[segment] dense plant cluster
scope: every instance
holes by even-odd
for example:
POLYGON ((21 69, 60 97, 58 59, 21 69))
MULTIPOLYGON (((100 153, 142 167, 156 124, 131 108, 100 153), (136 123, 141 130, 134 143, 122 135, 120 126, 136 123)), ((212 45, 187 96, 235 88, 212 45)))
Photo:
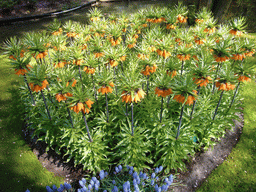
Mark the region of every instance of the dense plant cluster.
POLYGON ((112 13, 106 19, 98 9, 92 9, 89 14, 89 24, 82 24, 70 21, 63 24, 56 20, 49 26, 47 31, 28 33, 21 39, 13 38, 6 41, 5 50, 17 74, 24 77, 25 86, 21 88, 22 99, 26 108, 26 118, 33 135, 47 143, 49 148, 53 148, 57 152, 63 151, 68 161, 73 160, 75 165, 82 164, 85 169, 95 172, 106 169, 111 165, 120 164, 134 166, 135 171, 145 168, 163 166, 166 173, 173 169, 185 169, 185 162, 199 149, 213 145, 215 140, 223 136, 226 129, 230 128, 236 118, 235 112, 239 110, 239 102, 236 98, 241 82, 250 81, 251 66, 247 64, 247 58, 253 56, 255 44, 248 39, 243 37, 245 26, 244 18, 237 18, 232 20, 229 25, 217 25, 210 12, 203 8, 196 16, 196 25, 187 27, 187 8, 180 4, 171 8, 152 8, 144 9, 130 16, 122 15, 118 17, 112 13))

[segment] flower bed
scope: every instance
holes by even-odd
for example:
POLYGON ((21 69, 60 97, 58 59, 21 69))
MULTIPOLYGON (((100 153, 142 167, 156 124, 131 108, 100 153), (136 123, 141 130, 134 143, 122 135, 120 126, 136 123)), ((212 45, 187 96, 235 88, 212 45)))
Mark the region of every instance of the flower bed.
POLYGON ((6 41, 5 50, 17 74, 24 76, 25 86, 20 89, 26 108, 26 116, 29 120, 30 128, 34 130, 34 135, 48 144, 48 148, 52 148, 57 152, 64 151, 68 161, 73 160, 75 165, 82 164, 84 168, 95 174, 103 169, 109 169, 110 165, 125 165, 133 166, 135 171, 142 169, 163 166, 165 173, 178 169, 183 170, 193 154, 202 147, 208 148, 217 139, 223 136, 226 129, 230 129, 233 123, 232 119, 236 119, 235 112, 239 111, 239 97, 238 90, 241 82, 250 81, 251 66, 247 63, 247 57, 253 56, 255 45, 251 40, 241 37, 244 32, 245 22, 243 18, 237 18, 232 20, 229 25, 218 25, 206 9, 201 10, 196 16, 196 26, 186 26, 188 9, 180 4, 172 8, 155 8, 145 9, 131 16, 122 15, 118 17, 112 14, 105 19, 99 9, 92 9, 88 15, 90 23, 86 25, 70 21, 63 24, 56 20, 48 27, 48 31, 44 31, 40 33, 26 33, 22 39, 12 38, 6 41))

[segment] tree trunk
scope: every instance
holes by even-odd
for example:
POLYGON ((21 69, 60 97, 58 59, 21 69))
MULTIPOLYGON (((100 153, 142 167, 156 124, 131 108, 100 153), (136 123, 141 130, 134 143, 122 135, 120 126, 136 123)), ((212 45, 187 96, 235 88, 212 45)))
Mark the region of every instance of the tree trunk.
POLYGON ((217 22, 222 22, 224 18, 224 17, 229 9, 229 8, 231 4, 232 0, 212 0, 212 7, 211 9, 215 18, 219 21, 217 22))

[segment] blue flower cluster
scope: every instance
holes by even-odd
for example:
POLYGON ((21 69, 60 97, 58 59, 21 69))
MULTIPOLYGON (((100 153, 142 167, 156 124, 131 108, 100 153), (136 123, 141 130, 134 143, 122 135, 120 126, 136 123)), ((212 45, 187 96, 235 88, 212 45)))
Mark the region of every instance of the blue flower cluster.
MULTIPOLYGON (((66 190, 72 189, 72 186, 70 184, 66 183, 65 182, 63 186, 62 183, 58 189, 54 184, 52 188, 48 186, 46 188, 47 192, 64 192, 66 190)), ((27 189, 25 192, 29 192, 31 191, 27 189)))
MULTIPOLYGON (((98 191, 109 192, 107 191, 116 192, 138 192, 149 191, 162 192, 167 191, 169 187, 173 182, 173 176, 172 174, 168 176, 163 176, 159 180, 159 176, 164 168, 161 166, 156 168, 153 173, 149 176, 141 171, 137 173, 132 166, 127 166, 123 169, 122 165, 115 167, 113 175, 108 175, 108 173, 103 170, 100 171, 99 176, 93 177, 88 181, 84 178, 78 182, 81 188, 77 189, 77 192, 92 192, 98 191)), ((47 192, 62 192, 65 190, 73 189, 70 184, 65 183, 58 188, 54 185, 51 189, 48 185, 46 188, 47 192)), ((26 192, 30 192, 28 189, 26 192)))

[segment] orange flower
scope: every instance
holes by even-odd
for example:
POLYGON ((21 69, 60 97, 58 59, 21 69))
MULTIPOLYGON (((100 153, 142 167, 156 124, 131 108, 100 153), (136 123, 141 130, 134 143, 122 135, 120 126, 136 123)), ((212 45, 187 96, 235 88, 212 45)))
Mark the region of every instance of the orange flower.
POLYGON ((113 89, 111 87, 107 86, 102 86, 102 87, 98 89, 99 94, 101 92, 103 94, 107 93, 105 94, 109 93, 112 93, 113 89))
POLYGON ((132 44, 128 44, 127 47, 131 49, 131 48, 135 47, 136 44, 134 43, 132 44))
POLYGON ((55 95, 56 100, 58 100, 58 102, 63 101, 61 100, 66 100, 67 99, 63 94, 59 93, 55 95))
POLYGON ((48 55, 47 51, 43 51, 45 52, 41 52, 34 58, 38 59, 42 59, 47 55, 48 55))
POLYGON ((186 55, 179 54, 178 53, 177 58, 181 60, 179 61, 185 61, 190 59, 190 54, 186 55))
POLYGON ((175 30, 176 28, 176 26, 171 24, 167 24, 166 29, 171 29, 175 30))
POLYGON ((204 20, 202 19, 196 19, 195 22, 199 24, 202 23, 203 23, 204 20))
POLYGON ((194 96, 190 95, 189 95, 185 104, 190 105, 192 105, 196 99, 194 96))
POLYGON ((154 63, 153 67, 151 67, 147 65, 145 69, 146 70, 142 70, 141 73, 146 76, 150 75, 150 73, 154 73, 156 71, 157 67, 154 63))
POLYGON ((150 52, 152 52, 156 51, 156 48, 153 46, 152 46, 148 48, 150 52))
POLYGON ((177 19, 178 21, 178 22, 182 23, 186 23, 187 22, 187 18, 189 17, 185 17, 179 14, 177 19))
POLYGON ((122 56, 118 59, 121 61, 125 61, 127 56, 125 55, 123 56, 122 56))
POLYGON ((233 35, 240 36, 244 33, 235 29, 232 29, 232 31, 231 29, 229 33, 233 35))
POLYGON ((100 17, 91 17, 90 19, 93 23, 95 21, 99 21, 100 19, 100 17))
POLYGON ((182 95, 175 95, 173 99, 180 103, 184 103, 185 101, 185 97, 182 95))
POLYGON ((245 54, 233 54, 233 58, 232 56, 231 59, 236 60, 241 60, 241 61, 246 57, 245 54))
POLYGON ((115 83, 111 82, 108 84, 112 87, 114 87, 114 84, 115 83))
POLYGON ((136 56, 139 56, 137 57, 143 60, 146 60, 144 59, 149 58, 149 55, 141 54, 140 53, 136 56))
POLYGON ((230 58, 226 56, 221 57, 221 56, 214 55, 216 63, 217 62, 224 62, 230 58))
MULTIPOLYGON (((76 87, 75 86, 77 82, 74 78, 73 80, 72 87, 76 87)), ((69 82, 70 82, 69 80, 66 84, 66 88, 67 87, 69 86, 69 82)))
POLYGON ((219 87, 218 91, 219 90, 228 91, 231 90, 229 89, 234 90, 235 86, 235 85, 228 83, 224 83, 216 82, 216 87, 219 87))
POLYGON ((165 59, 171 56, 171 53, 165 50, 163 50, 163 54, 162 55, 165 59))
POLYGON ((19 75, 25 75, 28 71, 27 70, 22 68, 23 69, 15 69, 16 73, 14 74, 19 75))
POLYGON ((85 113, 89 113, 89 109, 85 108, 85 104, 80 102, 77 103, 77 104, 72 107, 71 106, 71 110, 72 110, 78 114, 81 110, 83 113, 87 112, 85 113))
POLYGON ((167 70, 166 72, 168 73, 166 74, 170 76, 170 74, 172 78, 177 75, 177 74, 176 70, 171 71, 167 70))
POLYGON ((95 68, 90 68, 87 66, 85 66, 83 70, 84 71, 88 74, 94 74, 95 72, 95 68))
POLYGON ((242 75, 240 75, 238 79, 241 83, 242 80, 242 82, 246 81, 251 82, 251 79, 249 77, 242 75))
POLYGON ((91 108, 91 106, 94 102, 89 99, 85 102, 89 109, 91 108))
POLYGON ((48 81, 45 79, 42 83, 42 84, 41 88, 44 89, 48 86, 46 85, 49 85, 48 81))
POLYGON ((109 62, 109 64, 113 67, 117 66, 118 64, 118 62, 112 59, 110 59, 109 62))
POLYGON ((95 57, 95 58, 99 58, 104 56, 104 53, 98 52, 100 53, 94 53, 95 57))
POLYGON ((155 89, 155 94, 157 94, 159 98, 159 96, 165 97, 173 93, 171 89, 172 88, 166 89, 161 89, 157 87, 155 89))
POLYGON ((80 59, 78 60, 73 60, 73 64, 80 66, 84 61, 82 60, 84 59, 80 59))
POLYGON ((127 102, 131 103, 132 101, 131 95, 126 92, 128 91, 123 91, 122 94, 121 98, 122 96, 122 102, 124 102, 129 103, 127 102))
POLYGON ((196 82, 194 83, 197 84, 198 86, 198 83, 200 87, 205 86, 206 87, 209 82, 209 80, 211 80, 213 79, 209 76, 208 75, 205 79, 205 77, 197 78, 198 79, 194 78, 192 79, 196 82))
POLYGON ((66 64, 68 63, 65 61, 61 61, 63 62, 58 62, 58 64, 54 64, 55 68, 63 68, 65 65, 66 64))

